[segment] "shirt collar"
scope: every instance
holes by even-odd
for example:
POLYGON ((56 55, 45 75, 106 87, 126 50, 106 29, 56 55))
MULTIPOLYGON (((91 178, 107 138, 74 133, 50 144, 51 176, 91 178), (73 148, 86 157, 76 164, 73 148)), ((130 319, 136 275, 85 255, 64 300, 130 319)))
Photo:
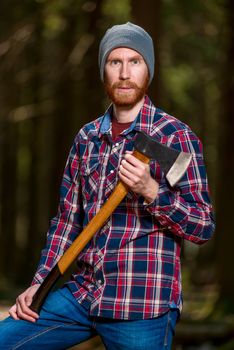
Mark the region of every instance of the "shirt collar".
MULTIPOLYGON (((130 127, 126 130, 125 134, 126 134, 134 130, 139 131, 143 131, 149 134, 151 130, 154 119, 156 109, 155 107, 147 95, 145 97, 144 103, 135 119, 132 123, 130 127)), ((106 111, 103 116, 101 122, 99 132, 99 136, 101 136, 105 134, 111 134, 111 121, 113 108, 113 104, 111 104, 106 111)))

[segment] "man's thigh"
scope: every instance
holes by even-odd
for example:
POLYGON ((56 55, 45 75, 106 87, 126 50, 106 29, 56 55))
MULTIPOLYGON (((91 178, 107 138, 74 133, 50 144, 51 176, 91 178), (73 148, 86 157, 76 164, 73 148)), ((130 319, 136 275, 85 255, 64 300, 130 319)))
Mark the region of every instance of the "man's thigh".
POLYGON ((51 293, 48 297, 40 313, 40 318, 34 323, 21 320, 14 320, 10 317, 0 322, 0 348, 7 350, 22 349, 20 350, 43 349, 65 349, 88 339, 96 334, 92 328, 92 321, 88 316, 87 311, 81 306, 71 299, 74 297, 71 295, 69 290, 65 289, 61 292, 61 290, 51 293))
POLYGON ((172 341, 175 327, 178 316, 177 310, 172 310, 157 318, 144 320, 128 321, 112 321, 108 322, 96 320, 96 329, 102 338, 107 350, 121 350, 125 349, 132 350, 167 350, 171 349, 172 341))

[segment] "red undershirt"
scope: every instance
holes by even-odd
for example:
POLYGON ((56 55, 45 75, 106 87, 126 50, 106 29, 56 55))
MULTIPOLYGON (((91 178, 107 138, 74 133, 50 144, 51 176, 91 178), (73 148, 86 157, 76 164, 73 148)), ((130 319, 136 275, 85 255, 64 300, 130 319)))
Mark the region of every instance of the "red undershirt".
POLYGON ((112 138, 114 142, 115 140, 121 132, 129 128, 132 123, 132 122, 125 123, 121 123, 117 121, 117 119, 113 117, 112 122, 112 138))

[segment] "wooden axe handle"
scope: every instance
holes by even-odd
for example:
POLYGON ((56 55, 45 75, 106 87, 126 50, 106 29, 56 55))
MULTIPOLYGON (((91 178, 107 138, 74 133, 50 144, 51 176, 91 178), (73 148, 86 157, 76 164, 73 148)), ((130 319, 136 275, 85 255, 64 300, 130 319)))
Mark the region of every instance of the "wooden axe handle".
MULTIPOLYGON (((115 189, 106 202, 74 241, 47 276, 35 294, 30 308, 34 311, 38 313, 47 295, 60 276, 62 276, 78 255, 92 238, 95 234, 103 225, 128 192, 128 187, 121 181, 119 181, 115 189)), ((135 157, 145 163, 149 163, 149 158, 139 152, 135 150, 133 154, 135 157)))

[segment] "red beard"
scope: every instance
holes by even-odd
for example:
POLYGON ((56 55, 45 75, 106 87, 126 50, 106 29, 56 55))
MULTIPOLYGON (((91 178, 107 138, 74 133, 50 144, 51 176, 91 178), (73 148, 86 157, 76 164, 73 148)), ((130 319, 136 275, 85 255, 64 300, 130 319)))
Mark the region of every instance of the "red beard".
POLYGON ((104 84, 107 94, 111 100, 116 106, 121 107, 130 107, 136 105, 145 95, 147 91, 149 79, 148 77, 146 78, 142 86, 138 86, 138 85, 130 81, 119 81, 111 85, 106 80, 104 84), (119 91, 118 88, 131 88, 130 92, 119 91))

